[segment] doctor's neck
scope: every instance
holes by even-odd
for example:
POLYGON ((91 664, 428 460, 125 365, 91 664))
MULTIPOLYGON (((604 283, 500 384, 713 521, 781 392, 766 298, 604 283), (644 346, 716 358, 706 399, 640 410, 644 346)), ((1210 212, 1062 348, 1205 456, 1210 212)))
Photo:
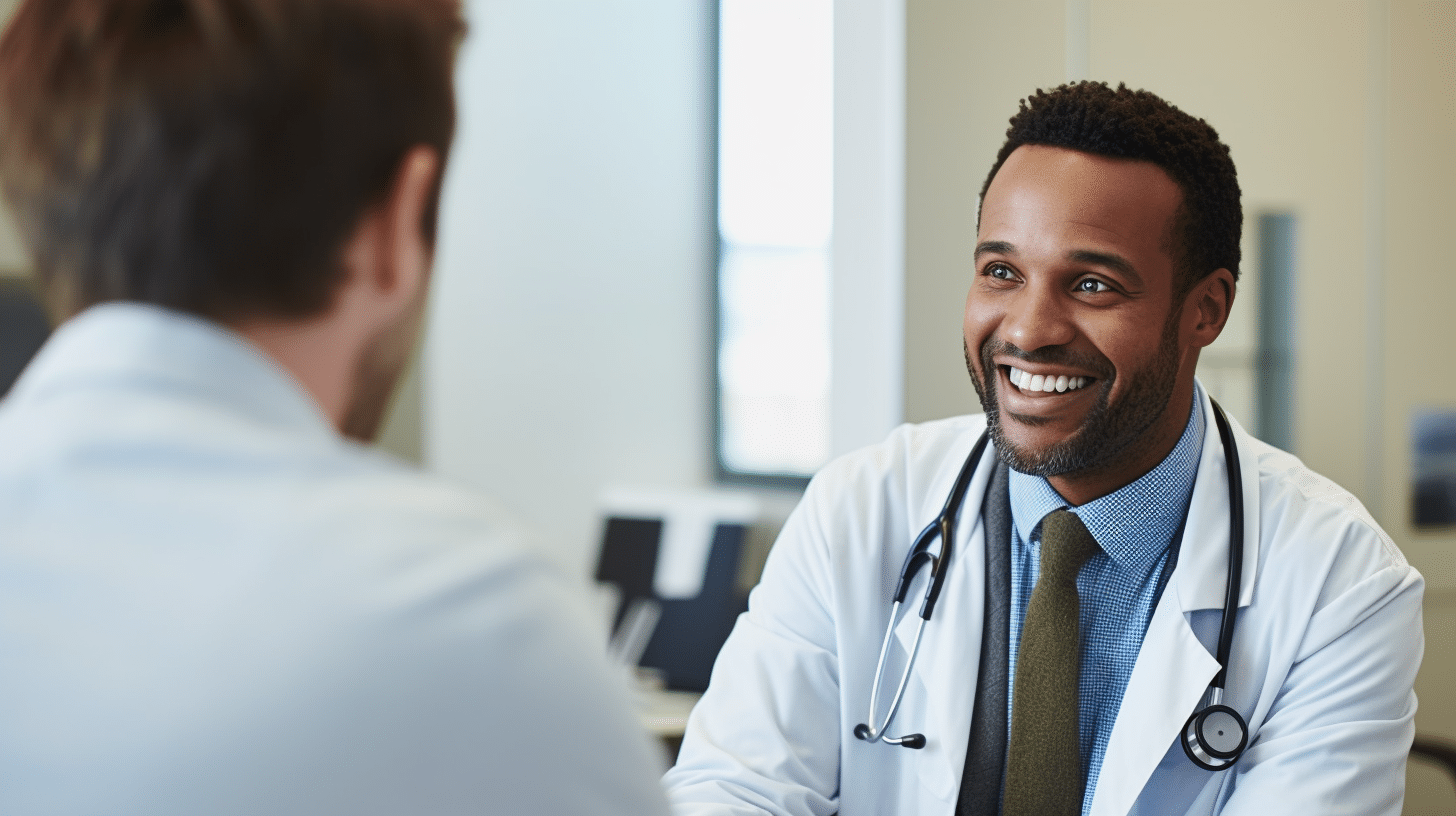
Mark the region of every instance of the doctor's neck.
POLYGON ((1112 493, 1134 482, 1161 464, 1174 450, 1186 427, 1193 405, 1193 383, 1190 377, 1186 384, 1180 383, 1162 410, 1143 428, 1128 439, 1125 444, 1094 464, 1072 471, 1045 475, 1055 491, 1074 508, 1112 493))

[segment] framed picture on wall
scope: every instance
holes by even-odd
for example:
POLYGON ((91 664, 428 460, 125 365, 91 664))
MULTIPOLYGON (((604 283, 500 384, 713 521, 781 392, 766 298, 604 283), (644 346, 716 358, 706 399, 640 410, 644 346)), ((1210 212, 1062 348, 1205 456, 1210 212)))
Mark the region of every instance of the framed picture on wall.
POLYGON ((1413 472, 1413 526, 1420 528, 1456 526, 1456 409, 1416 409, 1412 418, 1413 472))

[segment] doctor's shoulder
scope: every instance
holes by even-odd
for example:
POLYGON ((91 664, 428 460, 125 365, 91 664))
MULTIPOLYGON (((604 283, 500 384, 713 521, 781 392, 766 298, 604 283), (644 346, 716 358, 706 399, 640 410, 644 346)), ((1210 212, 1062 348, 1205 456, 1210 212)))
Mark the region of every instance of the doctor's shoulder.
POLYGON ((1389 535, 1384 531, 1357 497, 1334 481, 1312 470, 1298 457, 1257 440, 1252 440, 1259 467, 1261 544, 1276 548, 1299 547, 1306 556, 1337 546, 1344 547, 1343 558, 1359 557, 1369 570, 1388 568, 1414 571, 1389 535))
POLYGON ((837 457, 822 468, 811 481, 809 491, 856 490, 882 489, 898 495, 922 489, 926 483, 942 478, 948 469, 952 478, 986 427, 984 414, 972 414, 898 425, 882 440, 837 457))
POLYGON ((891 430, 883 440, 839 456, 823 467, 811 481, 786 530, 793 532, 788 539, 820 538, 829 551, 845 554, 846 549, 865 550, 851 557, 859 558, 880 551, 889 544, 896 565, 913 538, 938 512, 948 490, 985 428, 984 416, 975 414, 901 425, 891 430))
MULTIPOLYGON (((1259 559, 1262 564, 1258 574, 1254 601, 1279 604, 1302 595, 1311 615, 1333 605, 1373 608, 1393 605, 1405 609, 1408 624, 1418 636, 1424 579, 1354 494, 1306 466, 1298 457, 1255 440, 1254 447, 1259 473, 1259 559)), ((1357 617, 1366 613, 1350 610, 1357 617)))

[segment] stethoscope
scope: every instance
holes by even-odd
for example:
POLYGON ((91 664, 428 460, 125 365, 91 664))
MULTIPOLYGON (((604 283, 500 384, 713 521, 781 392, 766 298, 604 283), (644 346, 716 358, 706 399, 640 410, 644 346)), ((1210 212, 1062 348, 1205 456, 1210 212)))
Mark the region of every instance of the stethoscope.
MULTIPOLYGON (((923 734, 915 733, 896 738, 885 734, 902 701, 926 625, 943 588, 951 560, 957 519, 971 480, 988 443, 988 436, 983 432, 962 467, 938 517, 916 537, 901 569, 871 691, 868 722, 856 725, 853 732, 858 739, 920 749, 927 743, 923 734), (884 719, 878 726, 874 726, 888 650, 909 588, 922 567, 928 567, 930 578, 925 591, 909 655, 884 719), (939 555, 931 552, 930 546, 938 537, 941 542, 939 555)), ((1226 460, 1231 526, 1228 577, 1216 657, 1220 667, 1199 705, 1182 729, 1181 740, 1185 753, 1198 767, 1211 771, 1220 771, 1234 764, 1247 746, 1248 726, 1240 713, 1222 703, 1239 599, 1243 554, 1244 515, 1241 471, 1233 434, 1221 408, 1215 401, 1212 408, 1226 460)))

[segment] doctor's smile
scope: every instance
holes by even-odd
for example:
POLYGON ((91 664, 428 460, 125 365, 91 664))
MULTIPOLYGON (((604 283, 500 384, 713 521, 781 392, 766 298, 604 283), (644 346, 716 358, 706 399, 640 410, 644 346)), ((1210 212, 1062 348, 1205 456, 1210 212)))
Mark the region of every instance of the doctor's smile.
POLYGON ((1003 343, 995 343, 983 348, 982 358, 989 361, 986 370, 995 369, 998 375, 994 387, 995 393, 1011 398, 1021 398, 1016 404, 1028 411, 1061 410, 1088 396, 1094 399, 1113 378, 1102 372, 1107 366, 1105 360, 1097 363, 1093 374, 1092 360, 1083 360, 1076 363, 1062 362, 1068 355, 1028 354, 1003 343))
MULTIPOLYGON (((1087 359, 1070 362, 1071 355, 1064 353, 1065 349, 1043 349, 1031 355, 1005 343, 991 341, 982 348, 982 371, 994 372, 993 380, 981 383, 988 396, 998 407, 998 419, 1007 418, 1026 425, 1043 425, 1063 417, 1070 423, 1083 424, 1085 417, 1103 401, 1113 378, 1103 372, 1109 367, 1105 360, 1097 362, 1087 359)), ((979 378, 973 369, 972 376, 979 378)))
POLYGON ((1041 393, 1060 393, 1072 390, 1078 390, 1095 379, 1088 377, 1049 374, 1045 375, 1029 373, 1013 366, 1006 366, 1005 369, 1009 380, 1022 393, 1030 395, 1041 393))

